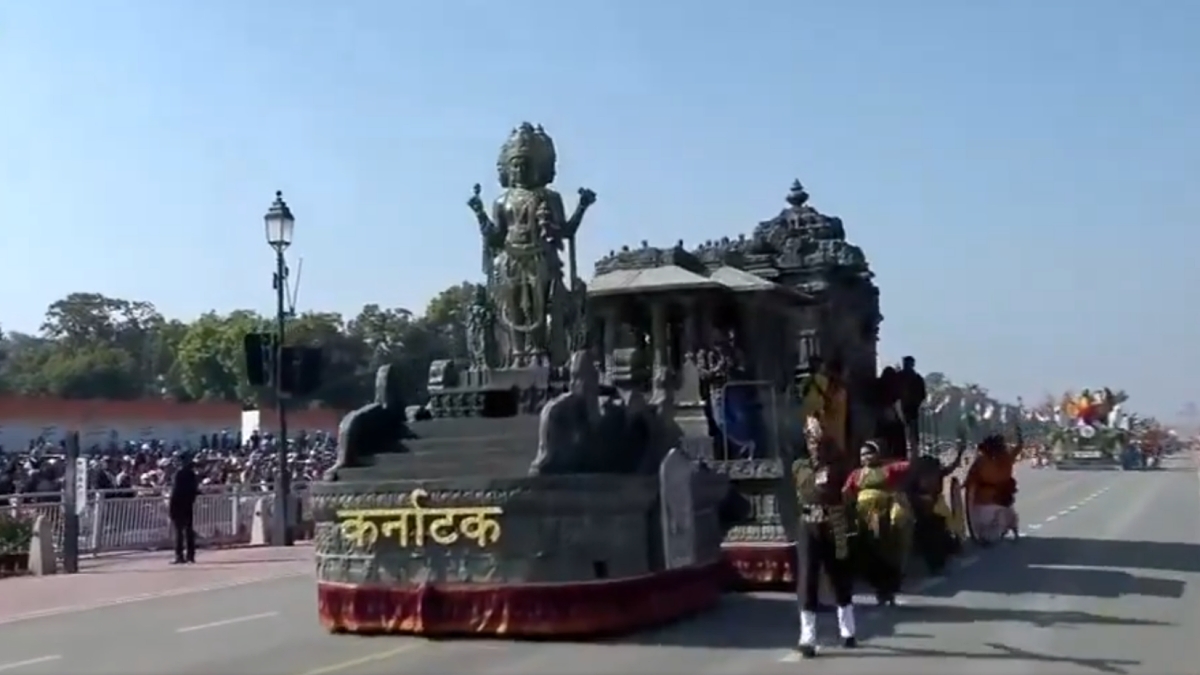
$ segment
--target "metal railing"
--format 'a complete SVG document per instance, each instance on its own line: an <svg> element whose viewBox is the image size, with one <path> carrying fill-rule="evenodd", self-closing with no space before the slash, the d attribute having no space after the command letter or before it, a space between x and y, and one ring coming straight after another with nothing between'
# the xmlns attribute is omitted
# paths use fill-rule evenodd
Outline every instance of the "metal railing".
<svg viewBox="0 0 1200 675"><path fill-rule="evenodd" d="M117 552L168 550L173 547L174 530L169 515L169 498L163 490L114 489L110 490L90 490L80 518L79 549L81 554L94 555ZM250 544L255 509L261 500L264 518L272 518L274 510L273 492L238 486L222 486L203 489L194 506L193 526L198 547L218 547ZM12 515L33 519L44 515L51 522L56 550L62 551L63 535L63 507L61 493L27 493L0 497L0 508ZM293 486L297 497L295 513L289 515L300 537L311 532L306 485Z"/></svg>

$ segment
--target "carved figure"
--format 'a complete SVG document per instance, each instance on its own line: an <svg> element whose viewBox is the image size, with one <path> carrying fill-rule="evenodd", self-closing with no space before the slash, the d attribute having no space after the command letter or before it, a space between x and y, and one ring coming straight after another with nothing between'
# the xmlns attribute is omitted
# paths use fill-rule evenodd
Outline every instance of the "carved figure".
<svg viewBox="0 0 1200 675"><path fill-rule="evenodd" d="M652 393L645 409L645 418L650 428L646 445L641 451L642 455L638 473L647 473L659 466L671 449L679 447L684 435L675 418L676 411L674 393L678 387L678 378L674 371L666 367L656 367L652 382Z"/></svg>
<svg viewBox="0 0 1200 675"><path fill-rule="evenodd" d="M468 311L466 324L468 343L468 351L472 367L478 368L493 367L497 365L496 344L496 325L494 308L488 294L487 287L483 285L476 285L473 299Z"/></svg>
<svg viewBox="0 0 1200 675"><path fill-rule="evenodd" d="M568 349L572 352L586 350L590 345L589 324L587 316L587 285L581 280L574 280L574 285L571 290L564 319Z"/></svg>
<svg viewBox="0 0 1200 675"><path fill-rule="evenodd" d="M569 365L570 389L546 403L540 413L538 450L529 472L531 476L579 473L587 472L592 454L592 445L597 440L594 432L599 425L599 379L595 366L587 352L580 351L572 354Z"/></svg>
<svg viewBox="0 0 1200 675"><path fill-rule="evenodd" d="M377 454L404 452L401 441L408 436L405 409L400 392L402 388L398 370L389 365L384 365L378 369L376 377L375 401L349 413L339 423L336 463L325 474L325 481L337 481L338 470L366 466L370 457Z"/></svg>
<svg viewBox="0 0 1200 675"><path fill-rule="evenodd" d="M505 190L495 201L491 217L486 213L477 183L468 204L476 216L483 240L484 270L497 319L505 338L503 366L531 365L547 355L552 365L561 365L565 360L567 345L567 328L563 323L570 287L565 283L560 253L567 244L571 261L571 279L575 278L574 239L586 211L595 201L596 193L583 187L579 191L579 202L573 214L567 218L561 194L549 187L555 178L557 157L553 141L541 127L525 122L515 129L502 147L497 164L500 185Z"/></svg>

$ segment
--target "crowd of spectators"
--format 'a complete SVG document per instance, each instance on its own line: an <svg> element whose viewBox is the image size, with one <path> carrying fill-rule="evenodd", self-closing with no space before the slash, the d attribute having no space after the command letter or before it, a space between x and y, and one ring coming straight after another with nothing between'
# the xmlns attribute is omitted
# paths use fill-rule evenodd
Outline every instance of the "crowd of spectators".
<svg viewBox="0 0 1200 675"><path fill-rule="evenodd" d="M251 490L269 490L277 472L278 439L271 435L252 434L246 439L239 433L219 432L185 443L169 443L162 441L118 442L81 448L81 454L87 459L89 487L108 491L114 497L164 493L170 485L174 469L185 454L190 456L203 490L235 485ZM65 471L65 441L51 442L39 438L23 450L13 451L0 447L0 496L27 495L47 498L62 491ZM293 482L315 480L333 464L336 454L335 439L332 434L302 432L288 441L288 464Z"/></svg>

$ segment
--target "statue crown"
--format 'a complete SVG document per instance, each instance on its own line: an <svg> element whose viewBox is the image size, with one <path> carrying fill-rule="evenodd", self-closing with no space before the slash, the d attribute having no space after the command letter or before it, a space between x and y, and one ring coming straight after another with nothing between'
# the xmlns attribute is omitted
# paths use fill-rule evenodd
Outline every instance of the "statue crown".
<svg viewBox="0 0 1200 675"><path fill-rule="evenodd" d="M556 152L552 138L545 131L541 125L534 125L528 122L523 122L513 130L501 151L500 163L504 164L513 157L523 156L529 159L539 167L544 168L552 167L556 162Z"/></svg>

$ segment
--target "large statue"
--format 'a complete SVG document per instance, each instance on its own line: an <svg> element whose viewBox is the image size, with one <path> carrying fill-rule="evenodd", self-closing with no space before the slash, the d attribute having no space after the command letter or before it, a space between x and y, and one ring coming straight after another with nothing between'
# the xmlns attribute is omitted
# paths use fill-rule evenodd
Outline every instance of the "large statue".
<svg viewBox="0 0 1200 675"><path fill-rule="evenodd" d="M325 473L325 481L336 481L339 470L365 466L369 457L378 454L404 451L401 441L408 436L405 411L401 393L401 384L398 370L388 364L377 369L375 401L347 414L339 424L336 463Z"/></svg>
<svg viewBox="0 0 1200 675"><path fill-rule="evenodd" d="M500 185L506 190L495 200L492 217L486 213L477 183L468 204L476 216L483 240L483 266L503 340L501 366L526 366L548 361L553 365L562 365L566 359L569 327L564 320L576 281L574 239L586 211L595 201L596 193L583 187L579 191L579 202L573 214L567 218L561 195L549 187L555 178L557 157L553 141L540 126L522 122L503 145L497 164ZM569 254L569 282L564 281L563 263L559 255L565 244Z"/></svg>

